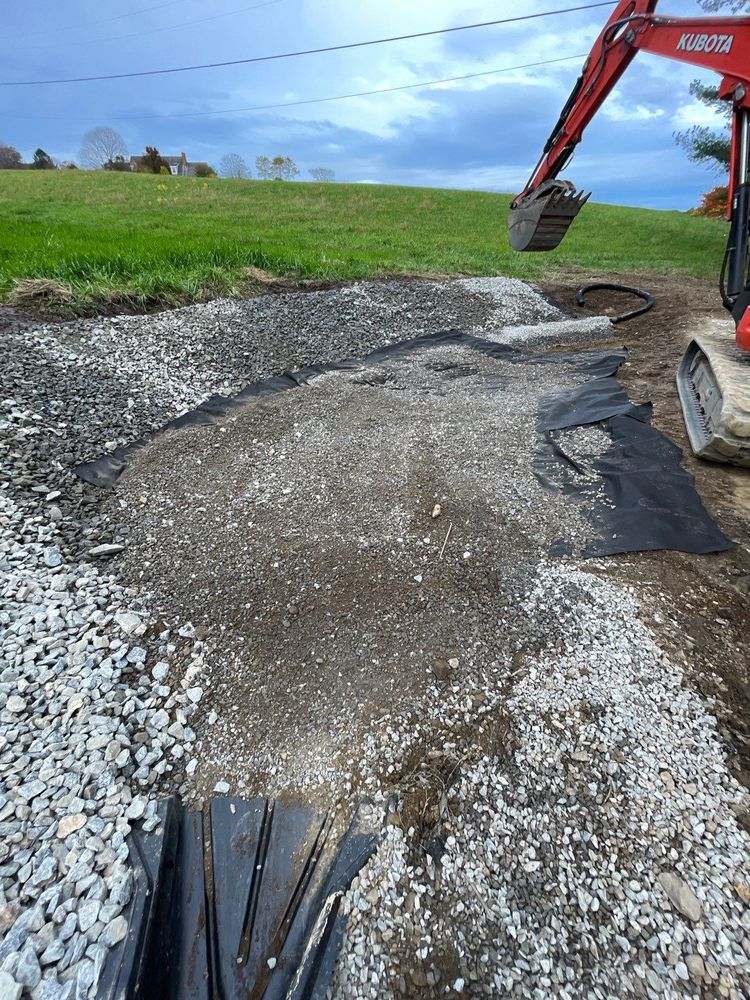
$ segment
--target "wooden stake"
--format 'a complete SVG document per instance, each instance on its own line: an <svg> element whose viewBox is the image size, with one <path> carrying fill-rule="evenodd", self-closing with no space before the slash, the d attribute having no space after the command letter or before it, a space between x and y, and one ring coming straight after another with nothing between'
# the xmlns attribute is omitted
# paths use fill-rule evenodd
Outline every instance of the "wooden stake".
<svg viewBox="0 0 750 1000"><path fill-rule="evenodd" d="M447 533L440 552L439 559L442 559L448 541L452 531L452 523L450 523L448 528Z"/></svg>

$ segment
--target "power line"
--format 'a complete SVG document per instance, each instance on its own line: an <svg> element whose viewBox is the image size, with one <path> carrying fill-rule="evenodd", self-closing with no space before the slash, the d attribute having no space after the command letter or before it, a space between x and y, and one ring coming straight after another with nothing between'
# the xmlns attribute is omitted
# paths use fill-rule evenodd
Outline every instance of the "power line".
<svg viewBox="0 0 750 1000"><path fill-rule="evenodd" d="M496 74L546 66L546 65L585 58L585 53L531 63L500 68L468 74L410 84L333 96L280 103L214 111L145 116L149 119L155 119L191 117L202 117L210 115L240 113L288 108L312 104L332 102L360 97L378 95L467 80ZM116 118L112 120L143 120L139 118Z"/></svg>
<svg viewBox="0 0 750 1000"><path fill-rule="evenodd" d="M603 0L598 2L560 9L465 25L419 32L364 41L248 58L164 69L51 80L9 81L0 81L1 87L46 85L89 82L151 76L264 62L330 52L354 49L393 42L433 36L526 21L554 15L586 10L607 6L613 6L618 0Z"/></svg>
<svg viewBox="0 0 750 1000"><path fill-rule="evenodd" d="M135 37L139 37L203 23L251 11L284 2L284 0L265 0L254 5L179 23L139 31L117 36L110 36L106 38L86 39L78 39L77 43L89 45L112 41L120 41Z"/></svg>
<svg viewBox="0 0 750 1000"><path fill-rule="evenodd" d="M167 2L133 11L116 15L90 22L84 25L61 27L31 34L26 34L25 38L33 38L58 34L63 31L82 30L98 25L162 9L186 2L186 0L169 0Z"/></svg>
<svg viewBox="0 0 750 1000"><path fill-rule="evenodd" d="M136 121L162 119L187 118L271 110L314 104L332 102L360 97L378 95L461 81L509 72L545 66L584 58L586 54L582 53L564 57L505 67L456 76L403 85L325 97L280 103L198 112L180 112L168 114L137 116L108 116L110 121ZM25 116L0 115L0 118L22 118L28 120L80 121L85 122L98 120L103 116L93 117Z"/></svg>

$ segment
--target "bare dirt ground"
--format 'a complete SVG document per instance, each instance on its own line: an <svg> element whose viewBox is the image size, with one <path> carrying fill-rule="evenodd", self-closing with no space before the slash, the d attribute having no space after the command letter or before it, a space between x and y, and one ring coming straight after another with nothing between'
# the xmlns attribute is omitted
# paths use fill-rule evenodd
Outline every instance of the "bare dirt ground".
<svg viewBox="0 0 750 1000"><path fill-rule="evenodd" d="M699 329L702 317L725 316L715 283L683 276L644 274L611 274L580 271L554 282L542 283L543 290L576 315L611 314L633 308L633 297L602 290L588 294L584 310L575 304L575 292L581 285L604 280L650 291L656 301L652 311L616 327L616 341L625 345L631 354L617 376L634 401L653 401L653 423L683 449L683 464L693 476L705 506L726 534L738 543L733 551L697 559L678 552L643 553L636 559L619 559L614 573L641 589L655 585L673 596L673 611L679 623L679 635L672 638L673 649L686 641L692 648L685 665L701 693L714 699L731 765L742 784L750 785L750 668L747 639L750 629L750 475L747 471L696 459L691 452L680 409L674 374L691 332Z"/></svg>

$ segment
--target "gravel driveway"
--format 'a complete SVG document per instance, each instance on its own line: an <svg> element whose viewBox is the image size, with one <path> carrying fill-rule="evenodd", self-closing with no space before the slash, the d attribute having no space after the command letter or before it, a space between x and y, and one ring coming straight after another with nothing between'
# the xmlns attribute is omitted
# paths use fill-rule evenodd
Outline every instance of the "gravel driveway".
<svg viewBox="0 0 750 1000"><path fill-rule="evenodd" d="M575 501L543 489L531 470L537 415L547 394L574 376L562 366L498 366L459 346L435 348L371 369L326 375L301 389L252 403L206 426L161 435L135 457L113 491L101 492L74 480L71 467L148 434L215 393L233 394L249 381L455 327L495 341L552 346L607 338L606 322L569 320L527 285L503 278L448 282L393 282L198 306L156 315L49 325L6 321L0 449L8 480L0 495L3 655L0 677L0 997L92 997L108 948L126 934L125 912L132 888L125 838L133 821L154 825L156 797L177 790L194 803L218 792L301 795L347 811L358 796L399 797L385 841L346 897L350 921L332 989L336 996L745 997L750 991L749 837L740 823L747 794L729 773L714 719L660 639L671 612L662 593L628 588L609 562L549 557L560 538L577 551L589 541L590 525ZM606 447L606 435L591 427L570 431L569 450L586 462Z"/></svg>

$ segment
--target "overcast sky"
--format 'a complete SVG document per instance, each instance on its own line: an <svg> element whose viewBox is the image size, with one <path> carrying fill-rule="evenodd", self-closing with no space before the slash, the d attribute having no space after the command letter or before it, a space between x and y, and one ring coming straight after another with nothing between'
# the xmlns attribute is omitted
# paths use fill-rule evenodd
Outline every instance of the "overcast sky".
<svg viewBox="0 0 750 1000"><path fill-rule="evenodd" d="M111 125L121 132L131 153L141 152L146 144L217 165L224 152L238 152L251 166L258 154L288 154L299 164L304 178L311 167L331 167L340 181L391 183L514 192L522 188L579 70L582 59L415 90L256 112L227 110L319 98L409 84L586 53L611 10L605 7L509 25L266 63L142 78L39 87L0 87L0 141L17 146L27 159L39 145L58 159L77 159L81 135L95 125ZM3 80L39 79L135 71L234 59L363 40L565 7L581 0L358 0L117 0L39 0L34 4L5 6L0 35L0 75ZM709 170L690 164L671 138L675 129L706 118L705 109L691 100L687 85L698 73L689 67L641 53L588 131L565 176L593 192L593 200L651 207L687 209L721 179ZM689 16L702 13L694 0L665 0L661 13Z"/></svg>

